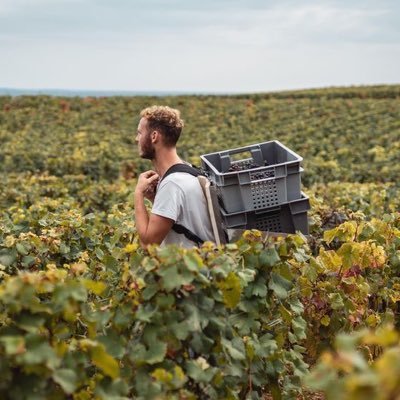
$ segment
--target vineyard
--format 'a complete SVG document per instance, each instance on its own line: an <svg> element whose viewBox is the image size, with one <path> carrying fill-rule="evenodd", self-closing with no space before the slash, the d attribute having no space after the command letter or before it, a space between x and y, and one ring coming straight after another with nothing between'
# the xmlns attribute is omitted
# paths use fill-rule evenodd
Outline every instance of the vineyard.
<svg viewBox="0 0 400 400"><path fill-rule="evenodd" d="M0 97L0 399L20 400L227 399L356 399L389 400L400 397L400 86L340 88L250 95L151 97L63 98L40 96ZM220 247L208 241L200 248L188 249L151 246L146 252L139 247L134 221L133 196L137 175L151 167L150 162L139 158L134 140L140 109L153 104L163 104L180 109L186 125L179 146L180 156L199 166L201 154L277 139L303 157L302 187L312 203L309 213L310 235L271 236L253 230L245 232L237 241Z"/></svg>

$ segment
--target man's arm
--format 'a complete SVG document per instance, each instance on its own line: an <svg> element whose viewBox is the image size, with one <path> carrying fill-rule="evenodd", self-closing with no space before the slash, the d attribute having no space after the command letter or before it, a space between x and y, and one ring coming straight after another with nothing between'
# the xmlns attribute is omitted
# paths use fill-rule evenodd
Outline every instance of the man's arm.
<svg viewBox="0 0 400 400"><path fill-rule="evenodd" d="M148 214L144 200L146 192L153 187L156 181L159 178L155 171L147 171L140 175L135 191L135 213L136 227L142 247L147 247L147 245L155 243L159 245L171 229L174 223L175 222L171 219L154 214Z"/></svg>

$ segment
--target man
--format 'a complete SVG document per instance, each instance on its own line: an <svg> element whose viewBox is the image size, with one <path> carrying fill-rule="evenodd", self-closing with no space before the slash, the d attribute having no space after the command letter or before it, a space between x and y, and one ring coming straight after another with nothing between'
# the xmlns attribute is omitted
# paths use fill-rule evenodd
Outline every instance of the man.
<svg viewBox="0 0 400 400"><path fill-rule="evenodd" d="M196 177L184 172L171 173L163 179L166 172L174 165L184 163L177 153L176 144L180 136L184 123L178 110L165 106L152 106L141 111L136 140L141 158L152 160L154 169L142 173L139 177L135 191L135 216L137 229L142 248L153 243L165 245L175 243L187 248L195 246L196 243L183 234L175 232L176 224L181 225L204 241L214 239L208 213L206 201L199 182ZM146 209L144 199L146 198L154 203L150 215Z"/></svg>

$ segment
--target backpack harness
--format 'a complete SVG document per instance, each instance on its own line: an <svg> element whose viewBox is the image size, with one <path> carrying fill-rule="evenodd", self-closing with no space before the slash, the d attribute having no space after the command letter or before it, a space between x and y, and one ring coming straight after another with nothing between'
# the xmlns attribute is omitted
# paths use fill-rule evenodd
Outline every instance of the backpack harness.
<svg viewBox="0 0 400 400"><path fill-rule="evenodd" d="M181 163L180 164L176 164L172 166L166 171L161 180L165 179L170 174L178 172L182 172L187 173L197 178L200 175L205 175L200 170L187 164ZM187 228L179 224L173 223L172 230L179 234L183 234L186 238L195 243L199 247L205 242L198 236Z"/></svg>

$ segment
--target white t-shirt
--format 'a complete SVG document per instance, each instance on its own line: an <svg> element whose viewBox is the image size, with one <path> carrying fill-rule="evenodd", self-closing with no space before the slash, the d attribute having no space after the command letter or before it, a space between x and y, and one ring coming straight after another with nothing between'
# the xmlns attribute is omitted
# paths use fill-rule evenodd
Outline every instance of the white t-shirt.
<svg viewBox="0 0 400 400"><path fill-rule="evenodd" d="M209 240L215 241L209 217L206 200L199 182L197 178L187 173L177 172L169 175L159 183L151 213L171 219L176 223L185 227L205 241ZM186 248L190 248L197 245L194 242L186 238L183 234L179 234L171 229L161 244L161 246L174 243Z"/></svg>

